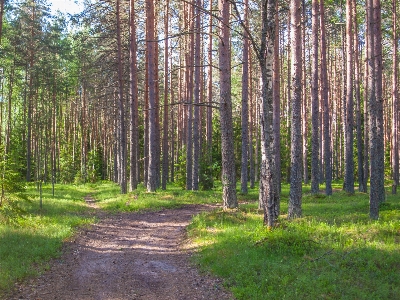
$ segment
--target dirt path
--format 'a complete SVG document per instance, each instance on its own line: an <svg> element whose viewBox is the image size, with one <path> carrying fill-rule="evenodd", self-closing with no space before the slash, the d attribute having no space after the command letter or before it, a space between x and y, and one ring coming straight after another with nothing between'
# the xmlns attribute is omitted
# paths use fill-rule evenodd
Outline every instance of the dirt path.
<svg viewBox="0 0 400 300"><path fill-rule="evenodd" d="M189 263L190 251L183 250L185 228L189 223L193 215L211 208L203 205L194 205L171 210L165 210L157 212L122 214L111 216L103 216L101 222L82 232L72 241L68 242L65 246L63 256L54 262L49 271L38 278L30 281L18 287L16 292L9 299L39 299L43 300L66 299L82 300L91 299L107 300L126 299L234 299L231 295L222 288L220 281L209 276L200 275L196 268ZM96 206L90 198L85 198L89 206Z"/></svg>

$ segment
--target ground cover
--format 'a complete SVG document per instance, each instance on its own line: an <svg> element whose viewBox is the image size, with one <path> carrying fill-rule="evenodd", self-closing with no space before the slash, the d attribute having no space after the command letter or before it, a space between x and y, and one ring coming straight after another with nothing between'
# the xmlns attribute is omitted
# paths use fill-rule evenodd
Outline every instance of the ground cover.
<svg viewBox="0 0 400 300"><path fill-rule="evenodd" d="M40 195L35 185L29 185L26 191L29 201L21 201L19 206L21 212L14 215L8 220L0 223L0 294L10 288L15 281L21 280L30 276L34 276L42 272L48 268L47 262L52 258L60 255L61 246L64 241L73 235L75 229L94 222L94 218L89 212L87 207L84 203L83 198L91 190L90 186L78 186L56 185L54 197L52 194L52 189L51 185L44 185L42 191L42 209L40 209Z"/></svg>
<svg viewBox="0 0 400 300"><path fill-rule="evenodd" d="M226 286L232 290L237 299L397 299L400 294L400 197L387 194L387 201L381 205L380 219L372 222L368 216L368 195L360 193L349 195L340 191L341 183L336 183L334 196L328 197L322 194L314 196L308 193L309 187L304 187L303 208L303 218L288 222L285 218L289 187L284 184L282 196L282 215L276 228L268 229L262 225L262 219L257 207L257 199L241 205L237 211L225 212L221 210L201 214L195 217L188 231L196 247L201 247L194 259L200 267L224 279Z"/></svg>

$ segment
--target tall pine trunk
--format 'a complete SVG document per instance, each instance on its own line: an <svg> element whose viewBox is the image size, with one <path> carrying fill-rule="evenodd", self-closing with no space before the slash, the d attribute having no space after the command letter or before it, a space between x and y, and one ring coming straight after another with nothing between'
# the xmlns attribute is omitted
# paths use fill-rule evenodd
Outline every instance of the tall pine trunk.
<svg viewBox="0 0 400 300"><path fill-rule="evenodd" d="M299 0L291 0L290 3L291 25L291 59L292 63L291 68L291 95L290 99L291 105L291 160L290 183L290 188L288 214L288 219L300 217L302 214L302 154L301 110L302 100L301 94L302 88L302 62L301 29L301 6Z"/></svg>
<svg viewBox="0 0 400 300"><path fill-rule="evenodd" d="M327 48L326 44L325 21L325 17L324 0L320 0L320 21L321 43L321 83L323 110L323 137L324 143L323 147L324 167L325 173L326 195L332 195L332 158L331 141L330 118L329 93L328 79L327 68Z"/></svg>
<svg viewBox="0 0 400 300"><path fill-rule="evenodd" d="M148 109L148 165L147 192L154 192L157 188L158 184L158 180L157 153L158 155L157 146L158 141L157 138L157 128L156 124L157 120L156 115L156 88L155 84L156 78L155 72L156 56L155 38L154 17L154 2L151 0L146 0L146 35L147 57L147 65L146 65L148 76L148 99L149 104Z"/></svg>
<svg viewBox="0 0 400 300"><path fill-rule="evenodd" d="M234 148L232 110L231 87L231 58L229 21L230 17L230 2L227 0L219 0L219 24L220 28L219 51L220 94L220 116L221 138L222 164L222 172L223 200L223 205L224 209L231 208L236 208L238 205L236 191L236 180Z"/></svg>
<svg viewBox="0 0 400 300"><path fill-rule="evenodd" d="M384 140L383 117L382 77L382 46L381 23L381 7L380 0L369 0L367 9L368 13L369 30L368 34L369 40L368 55L369 77L369 102L368 106L369 120L370 169L370 219L378 219L379 215L379 204L383 202L385 198L384 181Z"/></svg>
<svg viewBox="0 0 400 300"><path fill-rule="evenodd" d="M249 111L248 99L249 93L249 63L248 59L249 55L249 42L246 30L244 30L242 57L243 64L242 67L242 99L241 122L241 139L242 143L241 148L241 194L248 194L248 151L249 147L248 136L248 127L249 123L248 119ZM245 26L248 27L248 0L245 0L244 7L244 18Z"/></svg>
<svg viewBox="0 0 400 300"><path fill-rule="evenodd" d="M399 183L399 156L398 123L399 125L398 116L398 109L399 111L398 102L398 92L397 88L398 72L398 63L397 46L398 40L397 35L396 0L392 0L392 5L393 39L392 58L393 56L392 62L393 66L392 73L392 150L392 176L393 180L392 189L392 194L397 194L397 187Z"/></svg>
<svg viewBox="0 0 400 300"><path fill-rule="evenodd" d="M120 130L118 143L119 143L120 158L119 173L120 185L122 194L127 194L127 178L126 174L127 168L127 153L126 132L125 117L124 98L123 69L122 54L121 31L120 0L116 0L116 5L117 31L117 52L118 74L118 102L119 124L119 130Z"/></svg>
<svg viewBox="0 0 400 300"><path fill-rule="evenodd" d="M194 51L194 89L193 128L193 153L192 186L192 190L199 190L199 176L200 154L200 107L199 105L200 99L201 71L201 40L200 36L201 26L201 19L200 10L201 4L200 0L193 0L196 8L195 13L195 23L194 42L195 48L191 51Z"/></svg>
<svg viewBox="0 0 400 300"><path fill-rule="evenodd" d="M169 58L168 53L169 37L168 39L169 31L169 0L166 0L164 14L164 30L165 34L164 47L164 98L163 121L163 139L162 162L162 189L165 191L168 179L169 167L168 160L169 162L168 147L168 118L169 114L168 109L168 100L169 82L168 77L169 79Z"/></svg>
<svg viewBox="0 0 400 300"><path fill-rule="evenodd" d="M279 215L280 210L280 206L278 179L274 153L275 149L274 136L275 136L273 124L274 103L273 84L273 68L275 56L275 44L276 16L277 13L275 0L268 0L263 3L262 10L262 21L261 44L257 54L261 71L261 96L259 99L260 102L258 106L260 110L259 115L259 122L261 130L261 155L260 182L259 187L260 191L260 205L264 211L264 224L270 227L274 226Z"/></svg>
<svg viewBox="0 0 400 300"><path fill-rule="evenodd" d="M312 47L313 51L312 54L311 87L311 109L312 131L312 140L311 163L311 191L314 195L319 192L319 122L319 84L318 86L319 76L318 72L319 66L319 54L318 50L319 46L319 38L318 34L319 30L319 0L312 0Z"/></svg>
<svg viewBox="0 0 400 300"><path fill-rule="evenodd" d="M353 0L346 0L346 73L347 71L346 80L346 103L345 107L346 111L345 116L345 167L344 188L347 193L354 193L354 160L353 155L354 133L354 110L353 87L353 25L352 16L353 12L352 5Z"/></svg>
<svg viewBox="0 0 400 300"><path fill-rule="evenodd" d="M137 53L136 36L135 13L134 0L131 0L130 3L130 180L130 191L137 189L139 171L138 164L138 128L138 89L137 62L136 51Z"/></svg>

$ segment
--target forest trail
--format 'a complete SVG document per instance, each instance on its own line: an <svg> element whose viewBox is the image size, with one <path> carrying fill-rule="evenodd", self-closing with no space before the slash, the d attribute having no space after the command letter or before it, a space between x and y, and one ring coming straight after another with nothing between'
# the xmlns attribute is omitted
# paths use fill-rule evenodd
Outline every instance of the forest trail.
<svg viewBox="0 0 400 300"><path fill-rule="evenodd" d="M199 299L233 299L232 295L223 288L220 280L207 275L199 274L198 270L190 263L191 250L185 249L185 229L193 216L203 211L213 209L208 205L188 205L181 208L155 212L135 213L128 213L113 215L107 215L102 212L97 212L101 221L82 231L64 245L62 256L51 263L51 268L39 277L17 286L15 292L8 299L74 300L161 299L186 299L190 300ZM89 196L84 199L91 208L96 208L95 202Z"/></svg>

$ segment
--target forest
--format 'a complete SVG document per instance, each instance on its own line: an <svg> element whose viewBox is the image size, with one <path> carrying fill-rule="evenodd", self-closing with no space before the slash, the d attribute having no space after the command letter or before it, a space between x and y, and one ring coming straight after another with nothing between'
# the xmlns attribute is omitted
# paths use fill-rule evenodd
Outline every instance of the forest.
<svg viewBox="0 0 400 300"><path fill-rule="evenodd" d="M318 193L323 185L327 195L332 193L331 180L343 179L343 190L352 194L356 186L365 193L369 184L371 218L378 218L378 206L384 199L384 180L391 180L394 194L399 181L397 92L398 76L398 40L396 20L396 1L383 1L381 6L372 1L293 1L228 1L223 5L214 1L89 1L80 15L50 14L46 1L20 1L2 1L1 54L1 151L4 181L19 178L28 182L59 183L94 182L98 180L111 180L120 183L122 194L134 190L140 182L150 191L165 189L167 182L178 182L187 190L211 189L215 180L221 180L224 187L223 202L226 208L237 207L236 181L240 179L242 194L260 180L260 205L266 207L265 222L272 226L279 213L279 189L283 180L291 184L289 217L301 216L301 183L311 184L312 193ZM1 202L6 202L3 190Z"/></svg>
<svg viewBox="0 0 400 300"><path fill-rule="evenodd" d="M250 248L269 243L286 251L295 251L311 265L332 257L332 250L306 236L316 223L339 226L341 216L360 207L367 209L368 215L358 229L345 229L361 235L353 240L367 241L374 221L385 223L380 230L391 233L391 250L398 255L399 225L397 189L399 182L399 27L397 17L400 8L397 0L117 0L85 0L80 14L53 13L47 0L0 0L0 237L4 238L2 224L15 224L15 215L23 215L30 197L39 201L41 209L35 213L42 218L46 212L43 200L60 192L69 195L69 187L76 186L80 198L89 197L79 189L84 186L109 208L126 210L128 206L145 198L158 207L160 198L173 207L169 200L220 202L223 210L194 218L190 233L207 243L208 227L223 230L226 222L233 227L253 219L249 217L255 210L262 215L253 226ZM112 204L93 187L108 189L114 182L124 204ZM327 240L345 246L346 240L338 228ZM328 216L310 220L308 216L321 213L314 203L321 204ZM390 299L397 293L392 288L374 296ZM335 257L338 261L354 251L344 249ZM249 293L237 289L235 297L247 299ZM395 270L394 256L388 256L388 269ZM340 292L327 291L328 299L340 298ZM236 241L251 235L246 231L231 239ZM92 222L91 218L73 223L72 227ZM308 259L308 250L321 256ZM212 255L205 249L203 263ZM347 221L358 225L354 214ZM340 242L330 240L338 233ZM7 285L0 276L0 287Z"/></svg>

